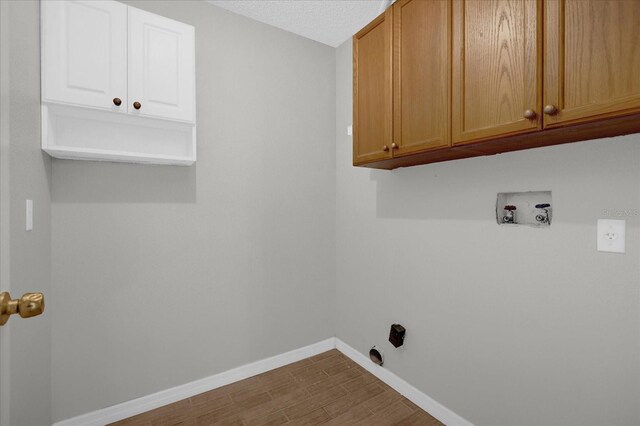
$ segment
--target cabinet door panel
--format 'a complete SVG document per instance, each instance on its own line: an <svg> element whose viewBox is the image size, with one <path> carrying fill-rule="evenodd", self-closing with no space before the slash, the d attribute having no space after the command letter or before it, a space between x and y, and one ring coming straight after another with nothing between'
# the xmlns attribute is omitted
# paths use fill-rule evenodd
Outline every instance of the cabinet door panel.
<svg viewBox="0 0 640 426"><path fill-rule="evenodd" d="M193 122L195 121L195 106L194 31L193 27L179 22L130 7L129 14L129 111L135 115L151 116ZM141 106L138 110L131 106L138 101Z"/></svg>
<svg viewBox="0 0 640 426"><path fill-rule="evenodd" d="M594 118L629 113L640 110L640 0L547 0L545 6L545 103L557 107L555 115L545 115L544 120L547 127L563 123L586 121Z"/></svg>
<svg viewBox="0 0 640 426"><path fill-rule="evenodd" d="M455 0L453 6L453 32L452 131L454 144L461 144L498 136L534 131L541 128L541 77L540 34L541 26L539 22L541 3L536 0L513 1L505 0ZM524 118L525 110L535 111L535 118Z"/></svg>
<svg viewBox="0 0 640 426"><path fill-rule="evenodd" d="M353 161L355 165L391 157L392 121L392 91L391 62L392 46L391 42L392 16L392 7L353 37L354 70L354 100L353 111L354 126Z"/></svg>
<svg viewBox="0 0 640 426"><path fill-rule="evenodd" d="M419 0L400 0L393 6L394 26L394 53L393 57L394 71L394 140L400 148L392 154L398 156L424 150L449 146L449 134L450 40L450 2L446 0L423 1Z"/></svg>
<svg viewBox="0 0 640 426"><path fill-rule="evenodd" d="M43 47L42 70L42 86L43 100L47 101L67 103L117 111L126 112L127 86L127 6L113 1L42 1L41 5L42 9L42 39ZM119 98L124 102L119 107L114 104L113 98Z"/></svg>

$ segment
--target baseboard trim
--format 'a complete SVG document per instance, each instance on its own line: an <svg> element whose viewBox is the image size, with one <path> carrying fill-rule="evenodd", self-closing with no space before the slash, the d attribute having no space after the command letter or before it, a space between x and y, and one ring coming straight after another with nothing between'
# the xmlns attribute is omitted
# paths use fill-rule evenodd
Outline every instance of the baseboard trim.
<svg viewBox="0 0 640 426"><path fill-rule="evenodd" d="M385 368L372 363L370 359L336 337L336 348L343 354L348 357L415 404L448 426L473 426L473 424L443 405L433 399L398 376Z"/></svg>
<svg viewBox="0 0 640 426"><path fill-rule="evenodd" d="M168 404L254 376L315 355L335 348L424 410L448 426L473 426L473 424L411 385L387 369L374 364L367 357L337 338L332 337L317 343L245 365L202 379L109 407L58 422L52 426L99 426L125 419Z"/></svg>
<svg viewBox="0 0 640 426"><path fill-rule="evenodd" d="M106 408L54 423L54 426L100 426L127 418L219 387L254 376L335 348L336 346L335 338L330 338L320 342L242 366L205 378Z"/></svg>

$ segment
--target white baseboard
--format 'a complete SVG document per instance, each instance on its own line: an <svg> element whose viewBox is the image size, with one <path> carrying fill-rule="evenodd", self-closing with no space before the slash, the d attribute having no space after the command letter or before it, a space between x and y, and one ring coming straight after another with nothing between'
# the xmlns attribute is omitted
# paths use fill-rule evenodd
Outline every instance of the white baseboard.
<svg viewBox="0 0 640 426"><path fill-rule="evenodd" d="M217 388L230 384L318 354L336 348L341 352L421 408L448 426L473 426L473 424L423 393L387 369L374 364L365 356L337 338L330 338L317 343L239 367L205 378L106 408L55 423L53 426L100 426L127 418Z"/></svg>
<svg viewBox="0 0 640 426"><path fill-rule="evenodd" d="M127 418L210 390L230 384L321 353L336 348L335 338L330 338L317 343L239 367L205 378L139 398L109 407L55 423L54 426L100 426Z"/></svg>
<svg viewBox="0 0 640 426"><path fill-rule="evenodd" d="M387 369L372 363L370 359L342 341L336 338L336 348L345 355L378 378L425 411L448 426L473 426L473 424L419 390Z"/></svg>

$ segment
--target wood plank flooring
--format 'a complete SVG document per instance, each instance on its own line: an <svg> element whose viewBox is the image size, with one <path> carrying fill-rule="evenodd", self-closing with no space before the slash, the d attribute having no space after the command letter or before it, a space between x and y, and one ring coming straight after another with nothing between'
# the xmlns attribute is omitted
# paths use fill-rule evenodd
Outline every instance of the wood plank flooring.
<svg viewBox="0 0 640 426"><path fill-rule="evenodd" d="M443 425L439 421L422 410L338 351L332 350L262 374L111 424L132 426L181 425L185 426L206 425L271 426L325 425L338 426L349 425L368 426L397 425L401 426L418 425Z"/></svg>

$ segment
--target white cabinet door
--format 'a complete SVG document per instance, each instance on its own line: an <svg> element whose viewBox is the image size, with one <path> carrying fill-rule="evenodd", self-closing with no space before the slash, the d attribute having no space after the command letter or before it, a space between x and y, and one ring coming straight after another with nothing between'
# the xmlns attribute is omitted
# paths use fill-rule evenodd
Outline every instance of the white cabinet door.
<svg viewBox="0 0 640 426"><path fill-rule="evenodd" d="M195 122L195 73L194 30L192 26L134 8L129 8L129 68L128 72L129 92L129 112L136 115L157 117L191 122Z"/></svg>
<svg viewBox="0 0 640 426"><path fill-rule="evenodd" d="M42 60L42 93L44 101L73 104L123 112L127 112L127 5L113 1L100 1L96 0L82 1L41 1L43 55Z"/></svg>

